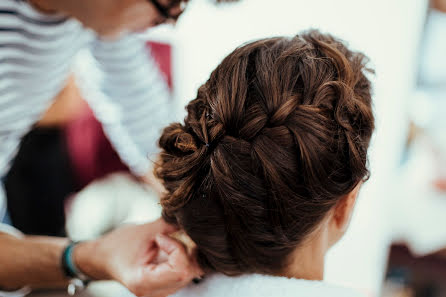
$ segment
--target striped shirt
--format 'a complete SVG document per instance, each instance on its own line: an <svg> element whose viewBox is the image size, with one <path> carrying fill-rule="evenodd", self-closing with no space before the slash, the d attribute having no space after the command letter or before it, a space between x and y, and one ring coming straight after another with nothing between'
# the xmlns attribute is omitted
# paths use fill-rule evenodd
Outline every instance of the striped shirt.
<svg viewBox="0 0 446 297"><path fill-rule="evenodd" d="M160 130L169 120L169 94L167 85L161 75L156 64L145 46L145 42L136 36L127 36L117 41L102 41L92 31L85 28L76 20L62 15L41 13L24 0L0 0L0 178L5 175L17 151L21 139L42 116L59 92L63 89L72 71L78 79L78 85L84 97L103 126L105 132L123 161L138 175L144 175L151 166L147 155L156 151L156 141ZM6 207L4 191L0 185L0 223ZM92 75L96 69L97 75Z"/></svg>

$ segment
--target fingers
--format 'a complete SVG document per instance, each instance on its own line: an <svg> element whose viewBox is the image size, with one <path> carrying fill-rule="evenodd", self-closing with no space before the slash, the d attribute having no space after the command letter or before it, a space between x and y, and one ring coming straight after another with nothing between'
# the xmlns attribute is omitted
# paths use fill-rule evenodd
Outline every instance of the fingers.
<svg viewBox="0 0 446 297"><path fill-rule="evenodd" d="M162 261L157 261L155 257L149 257L150 261L146 261L139 271L138 277L132 277L129 282L124 282L131 291L138 296L150 296L152 297L165 296L175 292L190 283L193 279L201 276L202 272L198 267L193 256L188 255L185 247L182 243L163 234L158 234L153 239L153 244L157 246L156 251L157 254L164 254ZM156 227L168 232L173 229L167 224L159 220L151 224L159 225Z"/></svg>
<svg viewBox="0 0 446 297"><path fill-rule="evenodd" d="M202 276L204 273L197 263L196 258L196 254L195 250L192 255L188 255L185 248L183 244L176 240L164 235L158 235L155 240L161 250L166 253L168 257L167 261L170 266L188 270L192 274L193 274L192 278Z"/></svg>
<svg viewBox="0 0 446 297"><path fill-rule="evenodd" d="M166 222L161 218L159 218L159 219L153 222L144 225L148 228L149 228L154 232L152 233L170 234L174 232L178 231L178 227L174 225L170 224L169 224Z"/></svg>
<svg viewBox="0 0 446 297"><path fill-rule="evenodd" d="M187 265L188 261L188 256L185 247L178 241L161 234L156 236L155 241L158 245L161 250L168 254L169 258L169 263L177 265Z"/></svg>
<svg viewBox="0 0 446 297"><path fill-rule="evenodd" d="M155 241L161 251L167 255L167 261L160 263L147 265L144 270L144 275L143 277L146 281L148 283L152 282L151 288L154 290L160 290L164 291L171 290L175 290L186 285L195 277L195 270L191 267L188 255L183 245L177 241L161 234L156 236Z"/></svg>
<svg viewBox="0 0 446 297"><path fill-rule="evenodd" d="M167 262L165 262L167 265L180 271L185 272L190 275L190 279L202 276L203 272L199 267L196 261L195 253L192 255L188 255L185 246L178 241L167 236L161 234L156 237L155 241L158 245L161 251L167 254Z"/></svg>

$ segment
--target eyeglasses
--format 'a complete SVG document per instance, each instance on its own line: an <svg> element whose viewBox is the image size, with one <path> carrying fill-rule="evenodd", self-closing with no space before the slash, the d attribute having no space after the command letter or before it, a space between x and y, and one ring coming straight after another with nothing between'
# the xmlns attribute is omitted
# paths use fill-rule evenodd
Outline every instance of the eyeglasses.
<svg viewBox="0 0 446 297"><path fill-rule="evenodd" d="M186 0L172 0L168 6L164 6L159 3L158 0L147 0L152 3L158 11L160 15L166 19L168 19L177 20L178 18L185 9L188 1ZM177 5L179 5L180 9L180 13L176 15L172 15L168 12Z"/></svg>

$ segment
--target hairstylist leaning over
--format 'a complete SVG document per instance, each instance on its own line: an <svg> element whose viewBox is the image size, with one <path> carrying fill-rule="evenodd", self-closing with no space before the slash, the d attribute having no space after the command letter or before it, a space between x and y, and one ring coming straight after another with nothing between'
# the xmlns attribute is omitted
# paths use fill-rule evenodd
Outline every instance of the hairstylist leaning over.
<svg viewBox="0 0 446 297"><path fill-rule="evenodd" d="M147 137L148 131L135 131L134 126L157 129L159 119L169 113L163 102L168 92L158 81L154 64L147 55L143 43L129 33L141 30L178 17L184 9L186 2L171 0L146 1L148 0L1 0L0 5L0 125L0 179L6 172L22 136L26 134L62 89L70 72L70 66L77 51L88 46L104 73L103 85L99 86L103 95L101 102L93 102L94 98L86 98L104 126L105 131L120 156L137 176L146 176L150 170L149 162L146 157L148 148L156 145L153 137ZM2 291L24 293L23 287L43 287L68 283L72 272L82 273L92 280L117 280L138 296L164 296L187 284L202 273L194 261L188 257L182 245L166 236L175 229L161 220L145 225L129 226L116 230L97 240L77 244L68 254L72 269L67 271L67 259L63 257L70 240L62 238L18 236L13 228L4 224L6 207L4 190L0 184L0 297L5 295ZM120 109L121 118L117 119L108 114L101 118L100 114L104 100ZM167 255L166 261L155 261L160 251ZM156 116L150 109L157 109ZM126 84L115 84L122 80Z"/></svg>

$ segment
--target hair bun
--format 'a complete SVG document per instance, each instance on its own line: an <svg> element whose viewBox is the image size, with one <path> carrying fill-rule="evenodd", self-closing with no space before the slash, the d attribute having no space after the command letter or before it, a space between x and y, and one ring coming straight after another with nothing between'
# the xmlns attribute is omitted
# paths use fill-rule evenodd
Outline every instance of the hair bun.
<svg viewBox="0 0 446 297"><path fill-rule="evenodd" d="M198 91L197 97L188 104L184 124L173 124L166 128L159 142L162 150L161 161L156 168L156 174L163 182L167 191L161 202L164 218L179 225L197 245L199 262L202 268L231 275L254 272L272 274L280 273L288 264L288 257L317 226L337 202L354 188L367 174L367 150L374 126L371 102L371 84L365 74L367 59L361 53L349 50L343 42L329 35L311 30L293 38L270 38L249 43L235 50L214 70L209 79Z"/></svg>
<svg viewBox="0 0 446 297"><path fill-rule="evenodd" d="M174 123L164 129L163 133L159 141L159 146L163 149L168 153L177 154L189 154L197 151L197 145L193 136L185 130L185 127L179 123Z"/></svg>

